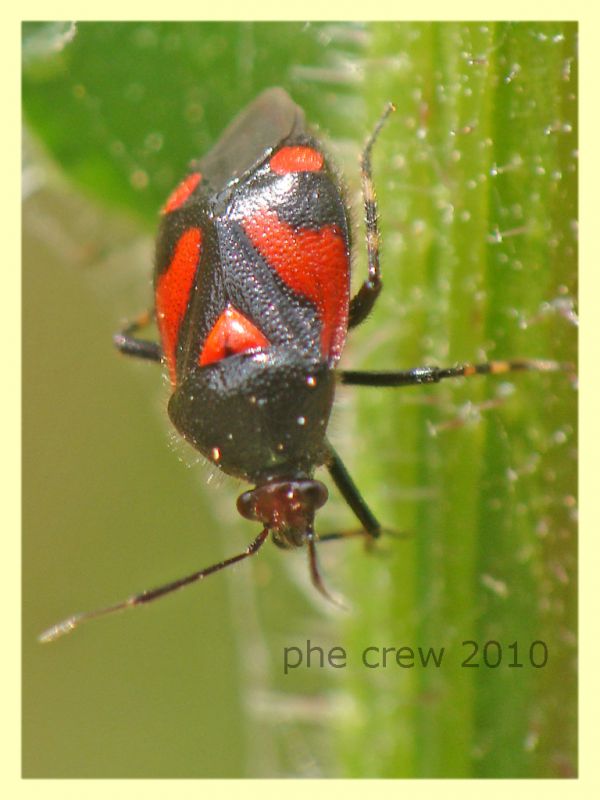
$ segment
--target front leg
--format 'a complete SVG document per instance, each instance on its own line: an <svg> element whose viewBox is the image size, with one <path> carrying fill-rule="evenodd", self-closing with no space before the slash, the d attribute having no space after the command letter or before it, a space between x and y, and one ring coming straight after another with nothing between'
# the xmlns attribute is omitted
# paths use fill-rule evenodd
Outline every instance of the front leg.
<svg viewBox="0 0 600 800"><path fill-rule="evenodd" d="M372 539L377 539L381 534L381 525L370 510L340 458L328 442L329 458L326 465L337 487L363 527L363 533ZM341 534L332 534L321 537L325 539L341 538L345 535Z"/></svg>

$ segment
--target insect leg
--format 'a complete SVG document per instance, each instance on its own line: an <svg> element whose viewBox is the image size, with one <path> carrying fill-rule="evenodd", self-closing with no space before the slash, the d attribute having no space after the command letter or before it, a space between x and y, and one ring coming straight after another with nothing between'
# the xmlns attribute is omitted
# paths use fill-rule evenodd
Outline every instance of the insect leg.
<svg viewBox="0 0 600 800"><path fill-rule="evenodd" d="M447 368L432 366L419 367L402 371L341 371L338 376L342 384L360 386L383 387L396 387L437 383L446 378L471 377L475 375L489 374L496 375L517 371L538 371L543 372L562 371L573 373L574 369L573 365L549 360L525 359L515 359L513 360L498 360L477 364L462 364Z"/></svg>
<svg viewBox="0 0 600 800"><path fill-rule="evenodd" d="M161 362L163 354L161 346L156 342L136 338L133 334L150 324L153 318L153 312L150 309L139 316L121 332L113 336L113 341L118 350L123 354L157 362Z"/></svg>
<svg viewBox="0 0 600 800"><path fill-rule="evenodd" d="M373 307L382 287L379 259L379 237L377 204L372 177L371 162L371 151L377 137L389 115L396 108L390 102L382 114L366 144L361 157L361 172L362 186L365 210L365 218L367 241L368 269L368 276L356 295L350 300L349 327L354 327L362 322L368 315Z"/></svg>
<svg viewBox="0 0 600 800"><path fill-rule="evenodd" d="M366 534L374 539L378 538L381 533L381 526L367 505L338 455L329 443L328 445L330 457L327 463L327 467L336 485L344 498L362 525ZM321 538L340 538L344 535L332 534Z"/></svg>

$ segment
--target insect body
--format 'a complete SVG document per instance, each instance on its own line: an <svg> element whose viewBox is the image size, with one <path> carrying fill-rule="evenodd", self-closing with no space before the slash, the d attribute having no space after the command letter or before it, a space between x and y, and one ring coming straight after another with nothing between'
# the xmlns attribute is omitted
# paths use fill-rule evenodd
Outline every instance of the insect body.
<svg viewBox="0 0 600 800"><path fill-rule="evenodd" d="M113 606L71 617L42 634L42 641L50 641L88 619L155 599L256 553L269 535L283 548L307 546L312 583L326 596L316 560L314 515L329 497L325 485L314 477L315 469L324 465L361 525L360 533L375 540L382 530L325 434L337 383L374 386L401 386L437 382L446 378L521 369L556 369L555 362L529 361L495 362L446 368L424 367L398 372L352 372L336 370L348 330L366 319L381 289L376 201L371 180L370 155L375 139L393 106L388 106L366 144L361 163L367 233L368 275L357 294L350 299L350 243L348 215L338 183L318 141L309 133L302 111L281 88L267 89L234 120L209 154L192 164L188 175L165 202L157 241L154 310L139 318L114 340L123 353L167 364L172 391L168 406L169 417L180 434L221 470L254 485L239 497L237 507L242 516L261 524L261 531L244 552L161 587L134 596ZM161 344L138 338L136 333L154 317L159 328ZM349 534L339 533L320 537L335 538Z"/></svg>

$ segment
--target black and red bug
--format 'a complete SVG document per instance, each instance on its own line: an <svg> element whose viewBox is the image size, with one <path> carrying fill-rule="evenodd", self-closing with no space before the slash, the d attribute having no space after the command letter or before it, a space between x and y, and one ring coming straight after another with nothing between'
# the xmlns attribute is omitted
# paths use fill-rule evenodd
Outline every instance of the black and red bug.
<svg viewBox="0 0 600 800"><path fill-rule="evenodd" d="M241 516L261 524L261 531L244 552L155 589L143 592L112 606L73 616L42 634L42 641L51 641L88 619L151 601L255 554L269 536L283 549L307 546L312 583L327 596L317 565L314 514L329 498L325 485L312 476L323 465L362 526L359 532L371 540L380 537L381 528L325 434L337 383L378 387L393 387L432 383L448 378L523 369L550 370L560 367L553 361L499 361L442 368L428 366L393 372L360 372L337 370L348 330L360 324L369 314L381 290L377 209L371 177L371 149L393 106L387 106L362 152L361 171L367 234L368 276L355 296L350 298L350 228L348 214L336 176L319 143L307 128L303 112L280 87L265 90L231 123L213 149L196 163L164 204L157 242L153 307L114 338L118 349L126 354L167 364L172 391L168 405L168 414L178 432L220 470L254 485L236 501ZM161 344L137 338L137 331L155 319ZM331 539L349 534L339 533L319 537Z"/></svg>

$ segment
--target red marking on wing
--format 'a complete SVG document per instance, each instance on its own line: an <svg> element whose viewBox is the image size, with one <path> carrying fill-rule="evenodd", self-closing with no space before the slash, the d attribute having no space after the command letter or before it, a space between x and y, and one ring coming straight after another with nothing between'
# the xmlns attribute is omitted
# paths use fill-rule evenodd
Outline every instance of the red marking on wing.
<svg viewBox="0 0 600 800"><path fill-rule="evenodd" d="M272 157L269 163L271 171L277 174L283 174L297 172L308 172L321 170L324 162L323 155L318 151L306 146L288 146L281 149Z"/></svg>
<svg viewBox="0 0 600 800"><path fill-rule="evenodd" d="M222 313L207 337L198 361L201 366L217 362L229 356L252 350L269 346L269 341L253 323L230 305Z"/></svg>
<svg viewBox="0 0 600 800"><path fill-rule="evenodd" d="M189 228L182 235L177 244L171 261L166 271L160 276L156 287L155 298L157 321L172 384L176 385L176 351L180 327L186 312L200 257L201 249L202 233L199 228Z"/></svg>
<svg viewBox="0 0 600 800"><path fill-rule="evenodd" d="M161 213L165 214L170 213L182 206L198 185L202 179L202 175L198 172L194 172L187 176L173 191L168 198L163 208Z"/></svg>
<svg viewBox="0 0 600 800"><path fill-rule="evenodd" d="M244 230L255 247L290 289L309 299L315 305L322 323L321 346L324 357L335 361L339 359L344 343L347 330L349 305L349 255L345 239L337 225L328 225L318 230L304 229L296 230L286 223L280 221L274 211L263 210L243 221Z"/></svg>

